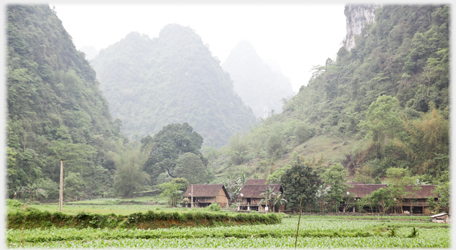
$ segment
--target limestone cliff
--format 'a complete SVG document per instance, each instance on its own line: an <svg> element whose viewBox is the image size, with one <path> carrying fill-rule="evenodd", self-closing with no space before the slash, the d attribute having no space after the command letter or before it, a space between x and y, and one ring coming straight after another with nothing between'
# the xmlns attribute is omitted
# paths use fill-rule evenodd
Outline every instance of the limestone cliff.
<svg viewBox="0 0 456 250"><path fill-rule="evenodd" d="M345 42L345 49L348 51L352 49L355 45L355 36L360 34L365 24L371 23L375 22L375 10L381 7L381 5L373 4L369 4L367 5L346 5L345 8L344 13L346 17L346 30L347 32Z"/></svg>

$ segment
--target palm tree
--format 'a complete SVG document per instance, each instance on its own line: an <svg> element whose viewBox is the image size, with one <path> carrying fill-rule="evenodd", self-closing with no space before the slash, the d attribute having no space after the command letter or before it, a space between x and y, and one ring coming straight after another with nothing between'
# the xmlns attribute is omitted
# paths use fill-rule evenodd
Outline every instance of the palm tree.
<svg viewBox="0 0 456 250"><path fill-rule="evenodd" d="M235 177L229 176L229 178L223 182L223 183L229 194L232 202L235 198L237 196L244 185L246 180L246 176L244 172L240 177Z"/></svg>
<svg viewBox="0 0 456 250"><path fill-rule="evenodd" d="M283 194L281 192L277 192L279 193L274 197L273 198L273 212L275 212L275 207L278 203L279 206L284 205L287 203L287 199L286 201L283 197Z"/></svg>
<svg viewBox="0 0 456 250"><path fill-rule="evenodd" d="M268 207L269 203L272 202L273 197L277 196L277 194L278 193L274 192L275 187L271 188L269 185L268 188L262 193L261 194L264 198L259 201L258 206L262 206L260 205L264 202L266 203L266 207Z"/></svg>

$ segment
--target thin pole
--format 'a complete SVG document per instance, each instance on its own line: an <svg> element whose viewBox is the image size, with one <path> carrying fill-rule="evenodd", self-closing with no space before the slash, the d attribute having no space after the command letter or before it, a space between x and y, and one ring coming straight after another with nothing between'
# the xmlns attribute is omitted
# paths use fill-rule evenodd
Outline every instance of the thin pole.
<svg viewBox="0 0 456 250"><path fill-rule="evenodd" d="M59 160L61 161L60 176L60 185L59 202L59 212L62 212L63 210L63 159Z"/></svg>
<svg viewBox="0 0 456 250"><path fill-rule="evenodd" d="M268 195L266 195L266 207L264 208L268 209ZM269 210L264 211L267 213L268 211Z"/></svg>
<svg viewBox="0 0 456 250"><path fill-rule="evenodd" d="M193 208L193 182L191 185L191 208Z"/></svg>
<svg viewBox="0 0 456 250"><path fill-rule="evenodd" d="M302 199L304 198L301 198L300 205L300 212L298 222L297 228L296 239L295 244L295 248L296 250L297 242L298 234L299 230L300 220L302 212Z"/></svg>

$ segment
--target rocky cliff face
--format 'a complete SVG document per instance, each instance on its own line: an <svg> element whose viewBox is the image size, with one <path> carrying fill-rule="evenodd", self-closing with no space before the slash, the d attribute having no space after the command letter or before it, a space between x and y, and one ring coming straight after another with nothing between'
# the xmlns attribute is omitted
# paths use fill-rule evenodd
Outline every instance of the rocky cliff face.
<svg viewBox="0 0 456 250"><path fill-rule="evenodd" d="M381 5L373 4L367 5L346 5L345 8L344 13L346 17L346 29L347 31L345 43L345 49L348 51L352 49L355 45L355 36L360 34L365 24L371 23L375 22L375 10L381 7Z"/></svg>

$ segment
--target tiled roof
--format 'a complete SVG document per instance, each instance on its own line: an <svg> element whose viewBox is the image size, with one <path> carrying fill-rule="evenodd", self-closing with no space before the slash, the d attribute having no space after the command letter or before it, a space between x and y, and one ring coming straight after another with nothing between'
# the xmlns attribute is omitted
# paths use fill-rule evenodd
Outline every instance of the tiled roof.
<svg viewBox="0 0 456 250"><path fill-rule="evenodd" d="M250 179L246 180L246 181L244 185L265 185L267 181L266 179Z"/></svg>
<svg viewBox="0 0 456 250"><path fill-rule="evenodd" d="M386 188L387 185L385 184L357 184L347 183L348 185L353 186L353 188L349 188L346 190L355 196L355 197L360 198L361 198L381 188Z"/></svg>
<svg viewBox="0 0 456 250"><path fill-rule="evenodd" d="M211 185L201 185L193 184L193 197L215 197L219 192L221 188L223 189L228 199L229 199L229 196L223 184ZM186 197L190 197L191 189L191 184L182 196Z"/></svg>
<svg viewBox="0 0 456 250"><path fill-rule="evenodd" d="M274 189L273 193L279 191L283 193L282 185L278 184L271 184L269 185L246 185L241 189L239 193L238 198L242 197L243 198L263 198L263 195L260 194L264 192L267 190L268 186Z"/></svg>
<svg viewBox="0 0 456 250"><path fill-rule="evenodd" d="M407 186L407 194L406 198L422 198L435 197L439 197L431 192L435 189L435 186L433 185L421 185L421 189L416 191L413 190L414 187L418 187L416 186ZM412 195L415 194L414 196Z"/></svg>
<svg viewBox="0 0 456 250"><path fill-rule="evenodd" d="M348 188L347 191L355 195L355 197L361 198L381 188L385 188L388 186L385 184L360 184L346 183L354 187L352 188ZM407 195L403 198L420 198L437 197L432 192L436 186L432 185L420 185L421 189L419 190L414 191L413 189L419 186L407 186Z"/></svg>

